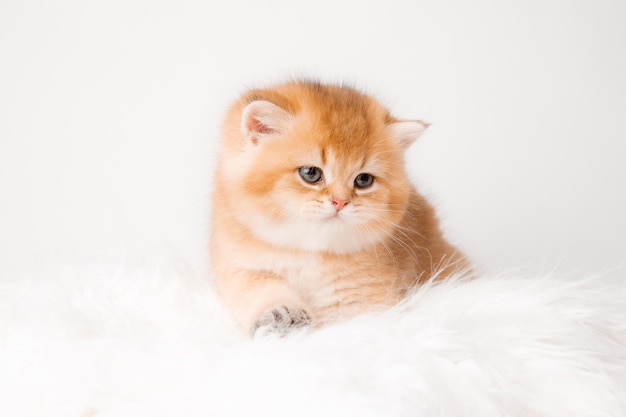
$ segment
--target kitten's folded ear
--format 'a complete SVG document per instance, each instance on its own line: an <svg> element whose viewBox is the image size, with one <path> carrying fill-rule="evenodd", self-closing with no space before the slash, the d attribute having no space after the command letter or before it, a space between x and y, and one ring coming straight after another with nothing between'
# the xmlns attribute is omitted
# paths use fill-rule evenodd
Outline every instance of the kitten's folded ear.
<svg viewBox="0 0 626 417"><path fill-rule="evenodd" d="M287 129L292 118L292 115L280 107L268 101L261 100L257 100L248 104L244 109L242 113L242 122L241 127L243 135L255 145L263 138L278 134L284 133Z"/></svg>
<svg viewBox="0 0 626 417"><path fill-rule="evenodd" d="M403 149L407 149L415 140L421 136L421 135L430 124L417 120L415 121L402 121L391 123L386 127L388 133L398 144Z"/></svg>

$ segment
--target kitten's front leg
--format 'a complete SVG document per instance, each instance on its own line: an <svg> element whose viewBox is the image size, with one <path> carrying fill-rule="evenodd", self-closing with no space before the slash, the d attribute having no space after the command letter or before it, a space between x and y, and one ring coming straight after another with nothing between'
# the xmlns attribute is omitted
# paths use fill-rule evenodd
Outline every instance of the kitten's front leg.
<svg viewBox="0 0 626 417"><path fill-rule="evenodd" d="M283 278L267 271L230 270L224 273L216 275L216 287L224 302L231 311L238 324L253 337L258 332L285 335L294 329L300 328L311 324L312 320L307 307L300 297Z"/></svg>

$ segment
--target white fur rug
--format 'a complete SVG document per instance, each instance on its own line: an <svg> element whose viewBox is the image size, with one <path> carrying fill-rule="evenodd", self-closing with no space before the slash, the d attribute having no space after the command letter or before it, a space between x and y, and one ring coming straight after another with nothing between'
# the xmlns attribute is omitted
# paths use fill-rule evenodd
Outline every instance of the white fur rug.
<svg viewBox="0 0 626 417"><path fill-rule="evenodd" d="M406 304L384 314L372 315L315 332L279 339L246 340L232 325L204 281L175 261L130 266L112 263L50 272L43 277L0 283L0 415L8 417L27 416L127 416L131 417L182 416L455 416L626 416L626 286L618 281L599 278L572 279L564 276L485 275L473 281L454 280L422 288Z"/></svg>

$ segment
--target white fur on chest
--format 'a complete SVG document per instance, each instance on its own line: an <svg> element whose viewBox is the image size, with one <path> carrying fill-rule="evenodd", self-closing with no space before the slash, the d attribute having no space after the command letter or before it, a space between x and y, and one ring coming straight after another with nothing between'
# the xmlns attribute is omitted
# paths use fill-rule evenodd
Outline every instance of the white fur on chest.
<svg viewBox="0 0 626 417"><path fill-rule="evenodd" d="M263 271L270 271L280 276L288 282L301 296L307 300L312 300L313 298L322 294L323 290L327 286L332 274L329 266L324 263L320 254L315 252L293 254L293 253L278 251L280 252L266 253L248 254L243 261L247 269Z"/></svg>

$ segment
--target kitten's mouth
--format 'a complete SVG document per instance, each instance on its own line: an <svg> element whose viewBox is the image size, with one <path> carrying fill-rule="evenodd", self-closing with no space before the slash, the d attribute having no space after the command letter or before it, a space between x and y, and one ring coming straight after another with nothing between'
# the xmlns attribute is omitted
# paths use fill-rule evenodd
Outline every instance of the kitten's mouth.
<svg viewBox="0 0 626 417"><path fill-rule="evenodd" d="M330 222L342 221L344 220L344 216L339 212L335 212L335 213L330 214L324 218L325 221Z"/></svg>

